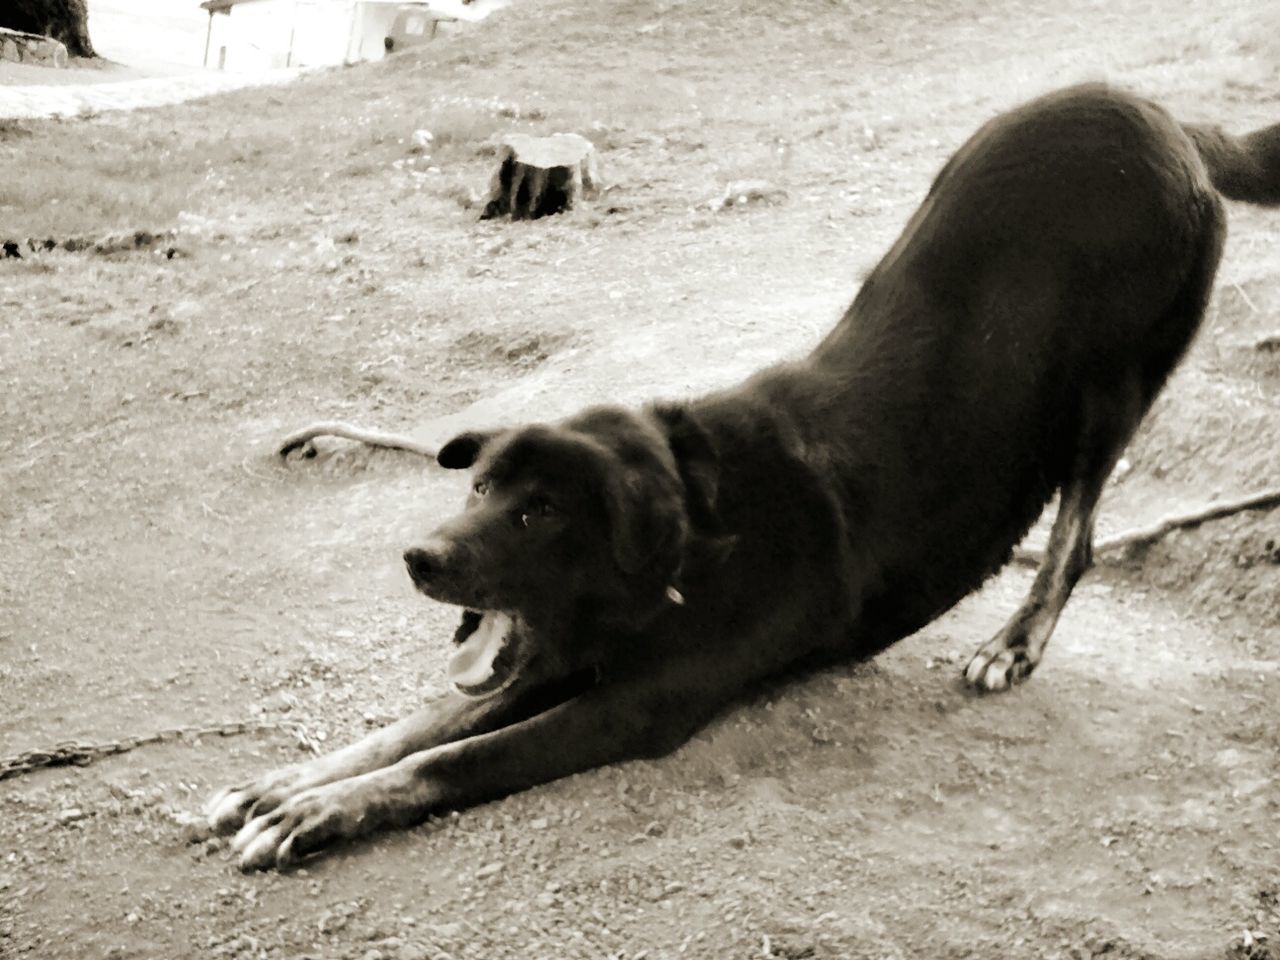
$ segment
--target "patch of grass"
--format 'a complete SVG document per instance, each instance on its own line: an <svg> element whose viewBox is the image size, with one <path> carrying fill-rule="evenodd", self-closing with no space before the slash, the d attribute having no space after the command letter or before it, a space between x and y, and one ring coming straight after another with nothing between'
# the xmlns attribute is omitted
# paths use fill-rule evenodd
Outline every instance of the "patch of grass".
<svg viewBox="0 0 1280 960"><path fill-rule="evenodd" d="M0 185L0 223L6 236L66 236L125 229L161 229L174 225L180 212L218 210L264 194L291 194L300 200L324 200L323 193L353 180L374 180L410 154L429 155L459 165L490 157L502 132L562 129L540 108L526 108L504 95L441 94L425 102L381 94L384 86L403 81L394 71L369 69L362 87L342 83L344 72L309 77L264 99L259 91L245 91L208 99L197 105L105 115L91 120L6 123L0 127L0 168L7 172ZM428 144L415 144L414 133L426 129L433 135Z"/></svg>
<svg viewBox="0 0 1280 960"><path fill-rule="evenodd" d="M461 148L474 154L482 148L493 145L501 135L513 129L511 118L500 113L503 108L514 109L498 101L456 100L451 98L432 105L420 128L429 130L433 137L427 152Z"/></svg>
<svg viewBox="0 0 1280 960"><path fill-rule="evenodd" d="M0 142L28 137L32 134L28 125L22 121L11 119L0 119Z"/></svg>
<svg viewBox="0 0 1280 960"><path fill-rule="evenodd" d="M119 230L162 229L172 224L180 211L197 206L220 186L227 171L255 164L269 168L268 154L279 144L258 131L244 138L181 137L158 122L155 115L139 115L136 128L120 130L120 119L81 121L82 125L62 123L31 124L31 135L19 145L0 138L0 164L7 172L0 184L0 218L5 234L60 238Z"/></svg>

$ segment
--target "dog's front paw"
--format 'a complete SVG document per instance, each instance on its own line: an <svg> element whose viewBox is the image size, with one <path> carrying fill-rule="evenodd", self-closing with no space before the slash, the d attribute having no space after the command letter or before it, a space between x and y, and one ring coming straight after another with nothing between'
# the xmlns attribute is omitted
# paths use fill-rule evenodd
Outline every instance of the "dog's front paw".
<svg viewBox="0 0 1280 960"><path fill-rule="evenodd" d="M245 871L287 867L338 840L354 837L372 826L366 814L368 810L367 785L359 779L332 783L308 789L248 818L232 842L232 849L240 854L239 867ZM239 791L229 794L225 801L229 805L237 797Z"/></svg>
<svg viewBox="0 0 1280 960"><path fill-rule="evenodd" d="M226 788L214 795L206 805L205 811L210 827L215 833L224 834L235 832L251 820L273 810L290 797L304 789L308 785L290 767L264 776L246 785Z"/></svg>

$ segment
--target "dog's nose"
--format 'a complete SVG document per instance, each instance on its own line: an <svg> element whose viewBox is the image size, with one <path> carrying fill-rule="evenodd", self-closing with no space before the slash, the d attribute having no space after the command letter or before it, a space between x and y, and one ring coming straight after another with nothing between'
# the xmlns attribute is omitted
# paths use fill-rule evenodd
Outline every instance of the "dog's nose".
<svg viewBox="0 0 1280 960"><path fill-rule="evenodd" d="M447 544L437 541L429 543L422 547L417 547L406 550L403 556L409 573L414 582L420 584L428 584L444 569L447 553Z"/></svg>

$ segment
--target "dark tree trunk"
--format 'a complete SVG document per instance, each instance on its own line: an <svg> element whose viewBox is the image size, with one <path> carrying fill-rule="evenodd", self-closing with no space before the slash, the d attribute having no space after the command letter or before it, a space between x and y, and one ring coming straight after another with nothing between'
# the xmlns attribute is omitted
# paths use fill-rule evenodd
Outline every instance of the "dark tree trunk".
<svg viewBox="0 0 1280 960"><path fill-rule="evenodd" d="M31 33L47 35L62 42L71 56L84 57L95 56L90 40L87 23L87 0L0 0L0 26Z"/></svg>
<svg viewBox="0 0 1280 960"><path fill-rule="evenodd" d="M573 209L582 197L594 196L599 188L599 176L593 145L582 136L575 134L558 134L542 137L511 133L504 139L499 156L499 166L493 177L489 197L480 219L508 216L513 220L537 218Z"/></svg>

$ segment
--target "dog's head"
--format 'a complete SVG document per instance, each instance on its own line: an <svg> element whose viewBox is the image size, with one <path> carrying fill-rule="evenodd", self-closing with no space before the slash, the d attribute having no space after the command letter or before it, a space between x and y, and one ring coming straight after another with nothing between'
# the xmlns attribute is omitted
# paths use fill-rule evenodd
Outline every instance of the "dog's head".
<svg viewBox="0 0 1280 960"><path fill-rule="evenodd" d="M443 468L472 470L472 486L463 512L439 526L423 544L404 553L409 573L418 589L432 598L481 612L465 620L450 672L461 691L482 695L501 688L537 657L546 671L560 673L588 666L592 652L575 647L574 638L589 633L625 633L642 627L665 608L683 601L676 585L693 530L712 527L719 465L706 433L679 407L668 407L639 412L596 407L560 423L499 431L463 433L446 444L436 457Z"/></svg>

